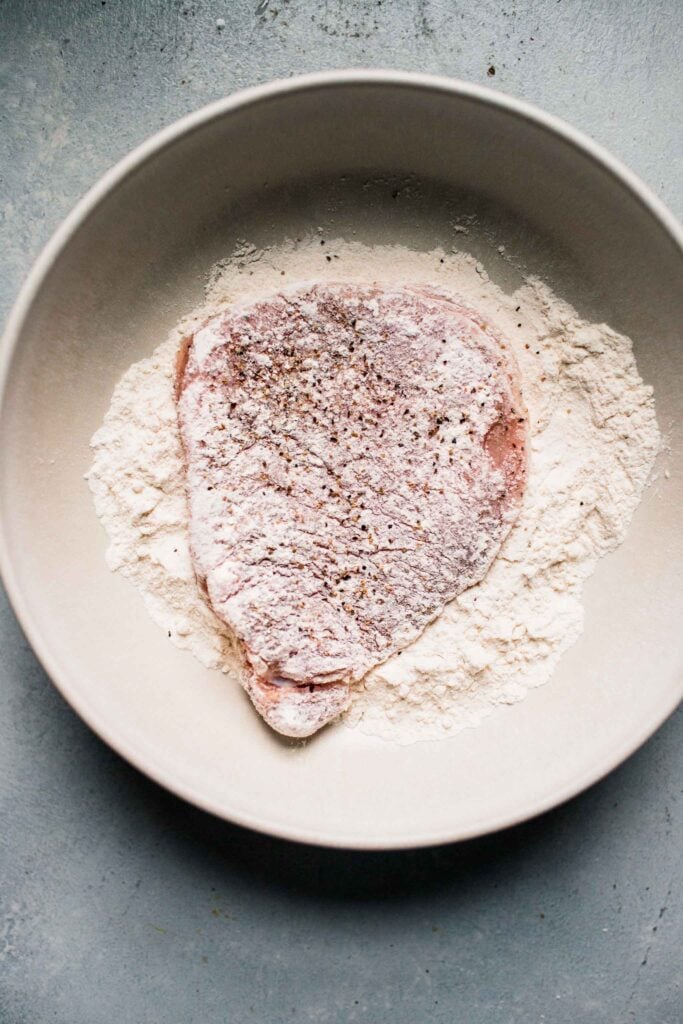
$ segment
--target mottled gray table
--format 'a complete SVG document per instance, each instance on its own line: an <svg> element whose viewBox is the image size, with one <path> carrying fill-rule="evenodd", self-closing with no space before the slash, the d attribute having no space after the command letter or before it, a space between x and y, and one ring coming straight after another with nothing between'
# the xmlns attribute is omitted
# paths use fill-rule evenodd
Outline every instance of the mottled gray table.
<svg viewBox="0 0 683 1024"><path fill-rule="evenodd" d="M0 1024L206 1024L210 1022L334 1022L490 1024L682 1024L683 712L676 713L648 745L603 783L554 813L504 834L459 846L403 854L351 854L291 845L221 824L166 794L121 761L86 729L50 686L3 600L0 619ZM236 88L300 71L343 66L391 66L445 73L487 84L535 102L586 130L640 173L679 215L683 210L681 131L683 22L678 0L477 1L213 0L0 0L0 215L2 226L0 305L4 314L39 248L76 199L111 163L161 125Z"/></svg>

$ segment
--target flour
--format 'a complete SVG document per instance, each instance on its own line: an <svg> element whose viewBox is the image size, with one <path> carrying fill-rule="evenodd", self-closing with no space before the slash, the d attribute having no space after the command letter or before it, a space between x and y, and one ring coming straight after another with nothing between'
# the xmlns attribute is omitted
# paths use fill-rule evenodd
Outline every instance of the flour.
<svg viewBox="0 0 683 1024"><path fill-rule="evenodd" d="M108 566L133 582L140 591L149 613L177 646L190 650L207 667L229 671L235 664L230 636L203 600L196 583L187 538L187 509L184 488L184 465L178 429L174 397L174 370L180 335L176 332L148 358L131 366L117 386L103 424L91 440L94 458L88 477L97 513L107 530L110 542L105 556Z"/></svg>
<svg viewBox="0 0 683 1024"><path fill-rule="evenodd" d="M230 301L258 298L299 279L444 285L484 315L511 344L521 370L530 423L529 475L522 512L485 579L455 599L414 644L369 673L357 687L343 724L398 742L438 738L478 723L498 705L518 702L530 688L548 681L562 653L577 639L583 626L581 587L601 556L622 542L661 445L651 391L639 378L629 340L604 325L587 323L537 279L530 279L510 297L494 286L481 264L461 253L418 253L399 247L375 247L314 237L264 252L246 244L212 271L205 304L184 320L151 357L131 367L116 387L104 424L92 439L94 458L88 477L97 512L109 534L108 565L136 584L150 613L177 646L190 650L204 665L237 675L238 665L230 636L206 604L195 582L188 546L184 474L173 392L174 364L180 339Z"/></svg>

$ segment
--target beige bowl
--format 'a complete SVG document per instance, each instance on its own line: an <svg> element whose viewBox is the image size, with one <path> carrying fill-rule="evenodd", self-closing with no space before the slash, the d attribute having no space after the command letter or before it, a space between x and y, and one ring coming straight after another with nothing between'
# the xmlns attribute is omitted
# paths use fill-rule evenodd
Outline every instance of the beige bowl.
<svg viewBox="0 0 683 1024"><path fill-rule="evenodd" d="M189 116L142 145L100 181L61 227L36 264L11 315L3 346L0 467L1 559L5 582L18 616L41 661L73 708L116 750L167 788L222 817L285 837L349 847L413 846L468 837L509 825L551 807L594 782L639 747L681 699L681 396L683 376L683 254L680 228L642 183L592 142L547 115L493 92L444 79L384 72L343 72L305 77L249 90ZM519 273L496 254L498 244L592 319L604 320L634 338L640 372L654 386L659 419L672 447L664 459L672 474L649 488L624 545L601 565L586 589L586 630L547 686L450 740L400 748L334 727L302 747L281 742L260 723L241 691L174 648L148 617L136 592L104 566L105 541L83 475L89 464L88 440L103 418L115 382L131 362L149 353L178 318L200 301L206 270L242 237L263 245L321 225L326 232L372 242L403 242L422 248L454 245L453 223L470 212L478 216L466 244L504 287L519 283Z"/></svg>

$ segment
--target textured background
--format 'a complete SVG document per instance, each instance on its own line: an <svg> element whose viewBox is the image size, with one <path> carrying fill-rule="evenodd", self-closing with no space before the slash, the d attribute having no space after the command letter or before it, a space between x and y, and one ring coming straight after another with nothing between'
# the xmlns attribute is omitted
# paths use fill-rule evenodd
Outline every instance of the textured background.
<svg viewBox="0 0 683 1024"><path fill-rule="evenodd" d="M0 1024L205 1024L209 1022L367 1022L459 1024L680 1024L683 1019L683 712L679 710L645 748L599 786L552 814L500 835L460 846L382 855L319 850L272 840L215 821L161 791L116 757L83 726L47 682L4 601L0 605ZM383 66L445 73L492 86L537 103L594 136L643 176L678 215L683 212L681 131L683 15L678 0L546 0L450 2L443 0L247 0L0 0L0 311L4 315L38 250L74 202L107 167L161 125L236 88L303 71L346 66Z"/></svg>

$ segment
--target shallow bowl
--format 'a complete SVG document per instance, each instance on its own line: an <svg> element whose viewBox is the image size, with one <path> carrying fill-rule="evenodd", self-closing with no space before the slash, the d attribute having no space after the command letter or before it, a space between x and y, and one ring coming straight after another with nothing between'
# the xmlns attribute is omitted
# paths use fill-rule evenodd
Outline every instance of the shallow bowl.
<svg viewBox="0 0 683 1024"><path fill-rule="evenodd" d="M280 82L242 92L185 118L142 145L103 178L70 215L39 258L10 316L2 352L0 426L0 556L5 583L25 632L59 690L96 732L129 761L175 793L227 819L293 839L350 847L406 847L471 837L521 821L555 805L597 780L637 748L675 707L683 694L681 557L683 252L680 230L668 212L633 174L584 136L540 111L491 91L444 79L386 72L336 72ZM602 562L586 589L586 630L545 687L448 740L397 747L338 726L301 745L283 743L262 725L240 690L172 646L146 613L137 593L104 566L105 538L83 476L89 464L89 438L101 421L117 380L130 363L151 352L181 315L199 304L208 268L244 239L261 246L317 229L371 243L400 242L419 249L462 247L483 261L494 280L512 290L526 273L536 273L587 317L607 322L633 337L641 375L654 386L659 420L670 447L663 457L671 479L663 475L648 489L623 547Z"/></svg>

